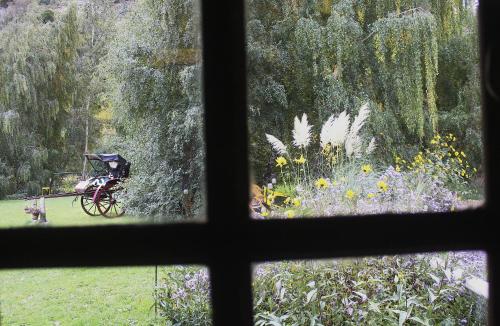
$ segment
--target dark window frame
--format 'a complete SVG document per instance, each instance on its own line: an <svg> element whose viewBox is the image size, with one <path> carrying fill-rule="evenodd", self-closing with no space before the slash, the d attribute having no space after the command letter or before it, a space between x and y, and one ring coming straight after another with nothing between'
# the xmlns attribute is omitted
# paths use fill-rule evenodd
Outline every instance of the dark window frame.
<svg viewBox="0 0 500 326"><path fill-rule="evenodd" d="M500 4L493 0L482 0L479 10L483 120L484 124L486 183L486 204L479 209L453 213L403 215L382 215L351 218L347 217L262 221L250 220L248 212L248 185L245 33L244 0L223 0L212 3L202 0L202 11L207 189L207 223L49 228L0 229L0 268L17 268L186 264L201 264L209 267L211 276L213 319L215 325L252 325L251 264L271 260L336 258L336 257L411 253L448 250L485 250L488 254L490 290L489 315L491 325L500 324L500 258L498 252L498 240L495 233L495 211L493 205L500 198L494 187L500 173L500 145L499 128L500 124L499 41L495 34L500 28L496 13L500 12Z"/></svg>

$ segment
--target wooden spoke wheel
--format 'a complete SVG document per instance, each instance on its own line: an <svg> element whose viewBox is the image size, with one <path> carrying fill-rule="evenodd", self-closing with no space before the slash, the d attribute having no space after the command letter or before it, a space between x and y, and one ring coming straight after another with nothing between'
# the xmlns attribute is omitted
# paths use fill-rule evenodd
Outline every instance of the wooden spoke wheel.
<svg viewBox="0 0 500 326"><path fill-rule="evenodd" d="M117 194L109 190L105 190L100 197L99 204L97 207L100 213L104 216L110 218L119 217L125 214L125 210L122 201L113 194Z"/></svg>
<svg viewBox="0 0 500 326"><path fill-rule="evenodd" d="M100 205L104 205L108 204L105 202L101 203L99 199L98 199L96 204L93 200L94 194L96 190L96 187L91 187L87 189L86 189L84 193L81 197L81 206L85 213L91 216L101 216L103 211L107 212L108 209L109 211L110 206L104 206L100 207Z"/></svg>

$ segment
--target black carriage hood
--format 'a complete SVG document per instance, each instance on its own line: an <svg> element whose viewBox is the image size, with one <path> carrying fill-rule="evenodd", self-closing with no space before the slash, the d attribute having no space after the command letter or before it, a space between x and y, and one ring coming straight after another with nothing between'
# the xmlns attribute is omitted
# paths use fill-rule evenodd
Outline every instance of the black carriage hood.
<svg viewBox="0 0 500 326"><path fill-rule="evenodd" d="M118 154L85 154L86 157L90 160L97 160L105 162L127 162L125 159Z"/></svg>

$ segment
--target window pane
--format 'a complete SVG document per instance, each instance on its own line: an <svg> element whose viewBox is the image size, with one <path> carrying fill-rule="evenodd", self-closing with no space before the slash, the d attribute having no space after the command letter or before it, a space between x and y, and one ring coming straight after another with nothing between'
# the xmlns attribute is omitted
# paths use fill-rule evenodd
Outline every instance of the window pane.
<svg viewBox="0 0 500 326"><path fill-rule="evenodd" d="M477 12L477 1L388 1L340 0L279 2L272 0L247 0L247 35L249 124L252 175L252 206L255 218L284 218L298 216L318 216L372 214L387 212L434 212L451 211L481 206L483 198L483 181Z"/></svg>
<svg viewBox="0 0 500 326"><path fill-rule="evenodd" d="M35 1L7 1L0 9L0 123L0 227L32 225L31 216L38 224L41 207L40 196L44 195L47 219L52 226L150 222L200 219L204 216L203 184L204 180L201 87L201 40L198 1L163 0L159 1L125 1L89 0L74 2L54 0ZM61 194L71 198L48 199ZM70 211L73 201L79 211ZM38 202L23 201L34 196ZM101 217L122 217L116 220Z"/></svg>
<svg viewBox="0 0 500 326"><path fill-rule="evenodd" d="M454 253L424 254L405 256L391 256L333 260L334 261L301 261L266 263L255 266L253 284L255 325L291 324L304 325L391 325L395 324L436 325L484 325L487 321L487 305L488 285L486 281L486 255L480 252L456 252Z"/></svg>
<svg viewBox="0 0 500 326"><path fill-rule="evenodd" d="M176 267L149 266L143 267L99 268L66 268L17 270L0 270L0 321L6 325L35 325L43 324L66 325L79 323L100 325L104 324L123 325L171 325L177 323L190 325L210 323L211 309L209 299L209 289L208 272L206 268L198 267L174 266ZM203 319L193 319L203 315Z"/></svg>

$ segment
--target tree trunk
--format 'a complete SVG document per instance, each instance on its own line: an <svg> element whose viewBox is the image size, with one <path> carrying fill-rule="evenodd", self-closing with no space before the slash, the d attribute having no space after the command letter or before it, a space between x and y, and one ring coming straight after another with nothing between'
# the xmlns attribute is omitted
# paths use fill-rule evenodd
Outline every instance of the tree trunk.
<svg viewBox="0 0 500 326"><path fill-rule="evenodd" d="M89 122L90 114L89 110L90 102L90 96L87 97L86 112L86 117L85 136L85 143L84 154L87 154L88 152L88 148L89 128ZM82 178L85 179L86 177L86 165L87 161L85 157L84 158L83 163Z"/></svg>

